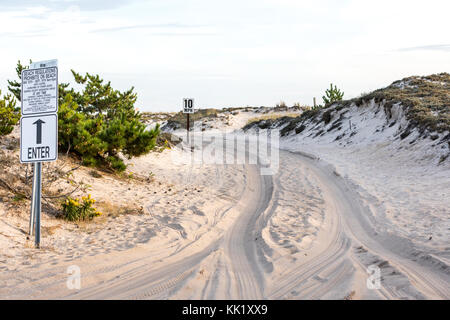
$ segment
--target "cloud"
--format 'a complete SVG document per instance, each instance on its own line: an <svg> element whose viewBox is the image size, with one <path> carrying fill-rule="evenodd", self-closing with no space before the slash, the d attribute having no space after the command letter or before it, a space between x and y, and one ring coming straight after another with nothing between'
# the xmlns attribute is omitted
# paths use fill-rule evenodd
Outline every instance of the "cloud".
<svg viewBox="0 0 450 320"><path fill-rule="evenodd" d="M71 6L62 11L53 11L45 7L40 7L26 8L23 10L19 10L12 12L5 12L0 10L0 38L6 37L9 38L38 38L46 36L57 36L60 32L66 30L68 33L71 28L82 31L87 30L90 26L83 26L90 22L80 11L78 7Z"/></svg>
<svg viewBox="0 0 450 320"><path fill-rule="evenodd" d="M199 32L187 33L186 32L180 33L160 32L158 33L149 33L145 35L150 36L163 36L178 37L185 37L193 36L191 37L202 36L215 36L218 34L214 33L203 33Z"/></svg>
<svg viewBox="0 0 450 320"><path fill-rule="evenodd" d="M441 45L431 45L419 46L415 47L401 48L395 51L405 52L414 51L421 51L425 50L430 51L450 51L450 44L445 44Z"/></svg>
<svg viewBox="0 0 450 320"><path fill-rule="evenodd" d="M12 10L16 10L26 8L39 6L48 8L54 11L61 11L66 9L71 6L77 6L80 10L85 11L94 11L115 9L141 0L94 0L96 1L88 0L61 0L57 1L53 0L42 0L38 3L34 0L16 0L12 1L6 0L0 0L0 11Z"/></svg>
<svg viewBox="0 0 450 320"><path fill-rule="evenodd" d="M189 25L170 23L166 23L168 24L150 24L132 25L115 27L107 28L96 29L91 31L91 33L98 33L111 32L128 30L139 29L151 29L155 28L170 29L194 28L198 28L205 27L205 25Z"/></svg>
<svg viewBox="0 0 450 320"><path fill-rule="evenodd" d="M14 32L0 33L0 37L17 38L32 38L48 36L51 34L51 29L41 29L41 30L22 32Z"/></svg>

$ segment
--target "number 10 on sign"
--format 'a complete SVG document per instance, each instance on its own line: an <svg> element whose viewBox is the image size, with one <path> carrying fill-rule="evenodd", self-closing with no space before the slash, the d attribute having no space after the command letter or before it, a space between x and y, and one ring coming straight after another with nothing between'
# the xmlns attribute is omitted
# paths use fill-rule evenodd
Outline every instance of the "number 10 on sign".
<svg viewBox="0 0 450 320"><path fill-rule="evenodd" d="M183 113L194 113L194 99L186 98L184 99L183 100Z"/></svg>
<svg viewBox="0 0 450 320"><path fill-rule="evenodd" d="M183 113L185 113L187 117L186 130L187 128L187 141L189 144L189 138L190 122L189 115L192 113L194 113L194 100L189 98L184 98L183 101Z"/></svg>

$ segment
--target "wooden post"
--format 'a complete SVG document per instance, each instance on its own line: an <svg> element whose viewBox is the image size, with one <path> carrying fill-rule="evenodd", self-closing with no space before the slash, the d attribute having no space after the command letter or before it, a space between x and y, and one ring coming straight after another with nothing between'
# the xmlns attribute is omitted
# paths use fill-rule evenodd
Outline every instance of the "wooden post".
<svg viewBox="0 0 450 320"><path fill-rule="evenodd" d="M187 113L187 127L186 125L187 129L187 141L189 144L189 136L190 124L189 117L190 119L190 115L191 114Z"/></svg>
<svg viewBox="0 0 450 320"><path fill-rule="evenodd" d="M314 109L316 106L316 96L315 98L314 96L313 101Z"/></svg>

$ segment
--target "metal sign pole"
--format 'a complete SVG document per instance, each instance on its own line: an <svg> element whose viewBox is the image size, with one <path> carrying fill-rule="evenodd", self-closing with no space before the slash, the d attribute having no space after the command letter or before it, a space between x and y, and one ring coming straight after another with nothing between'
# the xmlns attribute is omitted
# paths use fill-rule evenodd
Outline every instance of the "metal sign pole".
<svg viewBox="0 0 450 320"><path fill-rule="evenodd" d="M41 162L37 162L36 164L35 162L36 179L36 183L35 204L35 212L36 220L35 229L36 227L35 234L35 245L38 249L40 247L41 227L40 229L41 215L41 192L42 184L41 186L42 178L41 179L42 171L42 164Z"/></svg>
<svg viewBox="0 0 450 320"><path fill-rule="evenodd" d="M29 236L31 237L33 234L34 227L35 221L35 195L36 189L37 173L36 166L37 165L33 164L33 181L32 185L31 204L30 218L29 229Z"/></svg>
<svg viewBox="0 0 450 320"><path fill-rule="evenodd" d="M58 65L57 59L32 63L28 69L22 70L21 79L21 105L20 134L20 163L34 163L33 185L32 190L29 229L30 238L35 232L35 247L40 248L41 228L41 205L42 183L42 162L47 162L56 161L58 156Z"/></svg>

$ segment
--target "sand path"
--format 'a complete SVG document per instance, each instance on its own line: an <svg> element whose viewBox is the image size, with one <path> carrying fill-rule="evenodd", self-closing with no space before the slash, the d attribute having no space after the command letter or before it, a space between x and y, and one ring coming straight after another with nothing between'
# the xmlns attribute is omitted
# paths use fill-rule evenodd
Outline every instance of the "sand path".
<svg viewBox="0 0 450 320"><path fill-rule="evenodd" d="M196 229L192 227L192 223L166 224L183 235L176 241L167 241L167 237L140 244L126 251L106 253L65 262L50 268L35 270L28 276L33 280L22 281L13 297L34 298L101 299L337 299L397 299L450 298L450 277L447 265L422 251L403 238L379 230L384 221L376 220L370 210L370 203L365 202L330 166L308 156L280 151L280 171L272 176L262 176L257 165L214 166L202 180L195 180L195 172L191 172L192 181L207 187L214 175L222 178L218 191L207 200L213 204L206 213L206 223ZM67 265L78 265L82 272L82 289L74 291L67 288ZM367 288L368 266L377 266L381 274L381 287L375 290ZM163 214L159 214L160 223L164 224Z"/></svg>

